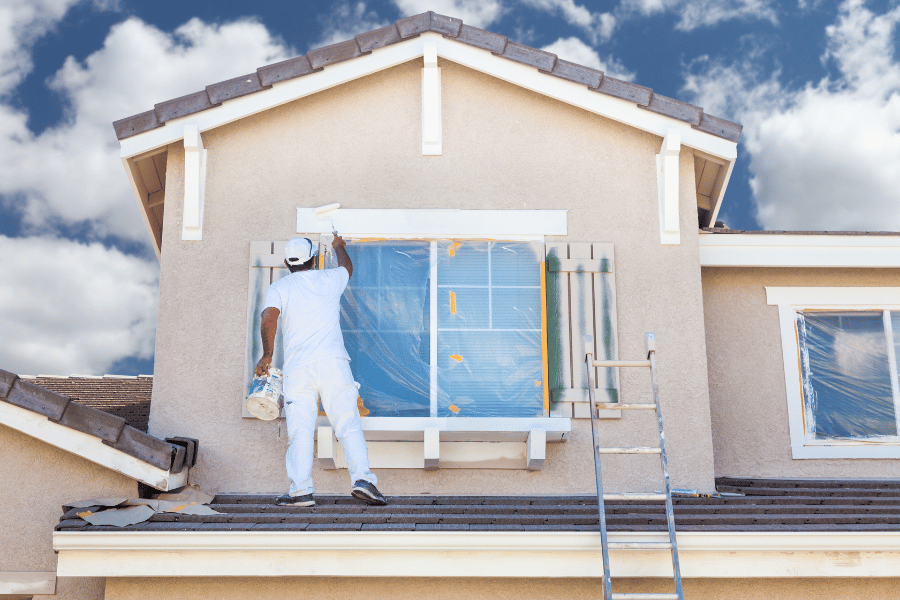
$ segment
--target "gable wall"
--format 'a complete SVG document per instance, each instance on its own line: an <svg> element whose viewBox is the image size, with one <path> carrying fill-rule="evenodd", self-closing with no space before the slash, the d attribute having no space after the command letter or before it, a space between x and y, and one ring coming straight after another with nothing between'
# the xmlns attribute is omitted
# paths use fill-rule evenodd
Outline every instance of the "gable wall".
<svg viewBox="0 0 900 600"><path fill-rule="evenodd" d="M203 242L180 240L184 150L180 143L169 147L157 347L150 433L159 436L185 435L201 439L200 464L192 470L192 480L209 490L279 492L288 487L282 460L286 442L283 423L241 419L249 241L293 238L297 206L314 207L334 202L355 208L569 209L567 241L614 242L615 248L620 358L640 358L644 331L656 331L673 479L677 486L712 490L713 473L697 237L693 156L689 148L681 151L681 246L659 244L655 160L662 139L442 60L443 157L421 156L421 61L413 61L202 134L208 162ZM575 420L569 442L548 446L548 462L540 473L497 471L380 472L386 493L590 493L593 485L589 423ZM628 485L653 489L659 485L657 458L629 458L608 461L609 487ZM603 426L612 443L652 444L655 423L629 417ZM623 399L649 399L649 380L645 372L621 374ZM318 492L343 493L346 489L346 472L315 471ZM637 423L642 434L625 435Z"/></svg>
<svg viewBox="0 0 900 600"><path fill-rule="evenodd" d="M828 287L889 287L900 286L900 271L888 269L704 268L702 274L708 352L710 397L717 476L777 478L891 478L900 476L900 461L893 459L792 459L778 306L767 306L765 286Z"/></svg>

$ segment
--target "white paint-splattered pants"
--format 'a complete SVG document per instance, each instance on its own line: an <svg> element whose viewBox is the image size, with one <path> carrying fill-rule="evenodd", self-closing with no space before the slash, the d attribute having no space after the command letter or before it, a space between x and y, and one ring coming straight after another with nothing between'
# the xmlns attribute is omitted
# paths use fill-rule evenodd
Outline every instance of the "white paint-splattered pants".
<svg viewBox="0 0 900 600"><path fill-rule="evenodd" d="M319 398L340 443L347 461L351 483L361 479L377 485L377 477L369 471L368 451L361 427L357 404L358 385L354 380L347 359L333 358L320 360L285 374L284 385L284 407L289 445L286 455L286 470L291 482L290 495L302 495L314 493L312 474L315 429Z"/></svg>

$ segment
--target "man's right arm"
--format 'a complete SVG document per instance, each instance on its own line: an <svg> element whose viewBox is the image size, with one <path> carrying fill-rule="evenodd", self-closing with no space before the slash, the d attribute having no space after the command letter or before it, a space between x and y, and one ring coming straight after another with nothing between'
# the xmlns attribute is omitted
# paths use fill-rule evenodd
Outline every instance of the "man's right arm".
<svg viewBox="0 0 900 600"><path fill-rule="evenodd" d="M352 261L351 260L345 249L346 243L341 236L336 235L332 243L334 249L337 257L339 267L345 267L348 273L348 277L352 277L353 269Z"/></svg>
<svg viewBox="0 0 900 600"><path fill-rule="evenodd" d="M274 342L277 331L278 320L280 313L279 309L272 307L268 307L262 312L262 316L260 330L263 349L263 355L258 362L254 372L257 377L265 376L272 360L274 347Z"/></svg>

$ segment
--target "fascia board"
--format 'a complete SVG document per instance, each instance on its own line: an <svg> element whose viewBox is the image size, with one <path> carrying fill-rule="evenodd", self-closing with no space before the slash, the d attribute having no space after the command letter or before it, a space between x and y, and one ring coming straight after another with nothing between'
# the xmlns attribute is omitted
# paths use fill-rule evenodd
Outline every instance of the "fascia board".
<svg viewBox="0 0 900 600"><path fill-rule="evenodd" d="M600 532L369 532L54 532L53 547L58 553L57 576L132 577L252 576L503 577L597 577L601 575ZM900 555L900 533L896 532L682 532L677 534L682 573L687 578L876 577L896 576L896 565ZM612 549L610 555L612 574L617 577L671 577L671 558L668 550L642 551ZM666 533L610 532L609 543L668 541Z"/></svg>
<svg viewBox="0 0 900 600"><path fill-rule="evenodd" d="M109 469L138 480L159 490L167 491L185 485L189 469L185 468L181 473L175 474L165 471L109 446L103 443L101 439L50 421L47 417L4 402L0 402L0 423L11 428Z"/></svg>
<svg viewBox="0 0 900 600"><path fill-rule="evenodd" d="M320 72L274 84L271 89L227 101L217 107L169 121L164 126L120 141L121 155L125 159L183 139L184 123L196 124L202 132L423 56L425 42L436 43L438 56L561 101L662 137L675 126L681 125L682 143L729 162L735 160L737 144L692 128L689 124L638 107L635 103L590 90L584 85L539 72L536 68L493 55L490 51L474 47L429 31L418 37L378 49L367 55L329 66Z"/></svg>
<svg viewBox="0 0 900 600"><path fill-rule="evenodd" d="M704 267L727 266L762 267L831 267L864 268L900 268L900 236L820 235L789 235L719 234L701 232L699 239L700 264Z"/></svg>

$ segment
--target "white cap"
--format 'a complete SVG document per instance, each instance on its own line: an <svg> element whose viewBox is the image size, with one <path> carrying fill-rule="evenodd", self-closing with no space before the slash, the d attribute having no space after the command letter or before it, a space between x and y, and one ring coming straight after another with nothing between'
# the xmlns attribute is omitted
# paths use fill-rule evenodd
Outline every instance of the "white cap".
<svg viewBox="0 0 900 600"><path fill-rule="evenodd" d="M285 247L285 259L291 265L299 265L305 263L312 257L316 256L317 252L312 242L307 238L297 237L290 240Z"/></svg>

